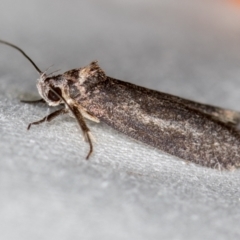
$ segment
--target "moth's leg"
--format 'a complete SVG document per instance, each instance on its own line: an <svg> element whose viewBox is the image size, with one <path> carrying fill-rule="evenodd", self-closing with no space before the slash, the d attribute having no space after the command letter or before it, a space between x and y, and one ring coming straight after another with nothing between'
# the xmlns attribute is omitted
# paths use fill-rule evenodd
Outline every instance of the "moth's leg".
<svg viewBox="0 0 240 240"><path fill-rule="evenodd" d="M85 139L89 144L90 148L89 152L86 158L87 159L88 159L93 151L93 147L90 135L90 130L86 124L85 122L82 114L76 106L71 106L72 112L76 118L81 129L82 129Z"/></svg>
<svg viewBox="0 0 240 240"><path fill-rule="evenodd" d="M64 114L68 112L68 110L64 108L60 109L48 115L42 119L38 121L30 123L27 128L27 130L29 130L32 124L33 125L37 125L42 123L46 121L49 122L61 114Z"/></svg>
<svg viewBox="0 0 240 240"><path fill-rule="evenodd" d="M83 111L80 110L81 114L82 113L83 117L84 117L91 121L98 123L101 121L96 117L86 111L83 110Z"/></svg>
<svg viewBox="0 0 240 240"><path fill-rule="evenodd" d="M37 100L31 100L33 101L29 100L31 101L27 100L21 100L21 102L31 104L42 103L46 103L44 99L41 99Z"/></svg>

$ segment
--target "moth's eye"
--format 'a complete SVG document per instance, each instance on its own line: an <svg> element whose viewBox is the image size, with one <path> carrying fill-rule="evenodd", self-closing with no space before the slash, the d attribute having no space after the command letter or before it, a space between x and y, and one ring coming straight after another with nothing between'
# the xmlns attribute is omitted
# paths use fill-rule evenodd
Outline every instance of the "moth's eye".
<svg viewBox="0 0 240 240"><path fill-rule="evenodd" d="M61 99L57 96L59 95L62 96L61 91L61 89L57 87L55 88L51 88L56 92L54 92L51 90L50 89L47 96L48 98L49 99L54 102L58 101Z"/></svg>

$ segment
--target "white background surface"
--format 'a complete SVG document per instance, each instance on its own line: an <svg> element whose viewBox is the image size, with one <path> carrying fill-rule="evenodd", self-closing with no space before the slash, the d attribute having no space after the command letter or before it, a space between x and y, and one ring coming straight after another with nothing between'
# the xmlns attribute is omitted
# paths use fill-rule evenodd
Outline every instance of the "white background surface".
<svg viewBox="0 0 240 240"><path fill-rule="evenodd" d="M102 124L88 123L97 141L94 145L94 153L89 162L84 160L89 146L84 142L75 120L66 116L60 117L52 122L32 127L31 131L26 130L27 124L42 118L52 110L43 105L27 105L19 102L20 98L39 98L35 85L38 75L32 66L16 51L1 44L0 52L0 239L60 239L236 239L240 237L239 223L240 219L240 172L220 172L184 162L145 145L134 141ZM41 0L16 2L2 0L0 4L0 38L11 42L23 48L33 59L42 71L54 64L53 70L60 68L62 72L70 69L87 65L91 61L97 59L107 75L150 88L218 106L239 110L240 68L240 9L226 1L143 1L139 0L125 1L49 1Z"/></svg>

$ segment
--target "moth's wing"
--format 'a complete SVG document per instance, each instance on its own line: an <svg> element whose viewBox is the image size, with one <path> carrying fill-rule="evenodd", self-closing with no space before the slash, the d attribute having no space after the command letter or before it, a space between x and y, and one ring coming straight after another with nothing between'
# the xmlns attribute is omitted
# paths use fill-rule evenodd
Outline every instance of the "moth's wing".
<svg viewBox="0 0 240 240"><path fill-rule="evenodd" d="M240 117L240 112L235 111L218 107L205 104L198 103L193 101L182 99L178 99L179 102L193 109L195 109L201 112L211 116L215 119L219 120L219 121L224 123L239 131Z"/></svg>
<svg viewBox="0 0 240 240"><path fill-rule="evenodd" d="M210 116L219 121L226 124L231 127L238 131L240 130L239 126L240 124L240 112L222 108L206 104L200 103L175 96L170 94L154 91L155 92L155 96L159 97L161 99L165 98L164 99L178 102L179 103L183 104L186 106L199 111Z"/></svg>

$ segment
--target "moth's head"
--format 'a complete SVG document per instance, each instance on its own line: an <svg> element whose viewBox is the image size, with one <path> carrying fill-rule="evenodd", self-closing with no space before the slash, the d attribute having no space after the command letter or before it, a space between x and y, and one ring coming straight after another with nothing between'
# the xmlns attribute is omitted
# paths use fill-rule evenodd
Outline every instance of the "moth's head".
<svg viewBox="0 0 240 240"><path fill-rule="evenodd" d="M40 75L40 77L38 80L37 86L39 93L42 97L48 104L52 106L56 106L60 104L65 102L66 96L68 97L70 96L66 95L71 93L70 89L73 85L84 92L86 92L97 84L101 82L106 80L106 76L104 72L98 65L96 61L91 63L87 66L83 68L71 70L66 72L62 75L52 76L51 77L46 75L45 72L42 72L28 55L21 49L15 45L6 41L0 40L0 43L7 45L17 50L25 56L34 67Z"/></svg>
<svg viewBox="0 0 240 240"><path fill-rule="evenodd" d="M99 83L106 80L106 76L103 70L99 66L96 61L82 68L70 70L61 75L49 76L44 73L41 74L38 80L37 86L39 93L44 100L51 106L56 106L65 102L63 99L67 99L73 97L74 99L74 94L78 95L79 94L86 93Z"/></svg>
<svg viewBox="0 0 240 240"><path fill-rule="evenodd" d="M58 75L49 77L44 73L42 74L41 74L39 80L38 78L37 87L39 93L44 100L51 106L56 106L65 102L63 100L63 95L64 83L62 75Z"/></svg>

